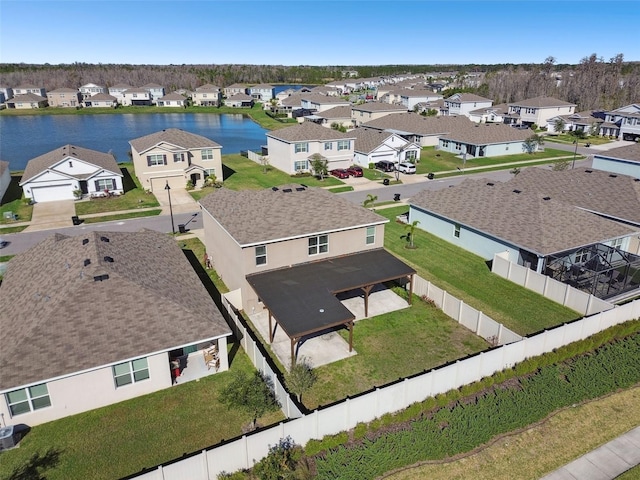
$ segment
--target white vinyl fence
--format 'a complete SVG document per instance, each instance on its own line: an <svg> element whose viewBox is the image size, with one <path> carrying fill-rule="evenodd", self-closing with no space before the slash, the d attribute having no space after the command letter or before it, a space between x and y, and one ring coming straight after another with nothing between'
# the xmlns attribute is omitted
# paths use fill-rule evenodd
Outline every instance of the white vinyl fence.
<svg viewBox="0 0 640 480"><path fill-rule="evenodd" d="M499 254L495 254L492 266L492 272L517 284L534 291L557 303L561 304L585 315L590 315L614 308L614 305L585 292L579 290L545 275L536 272L526 267L513 263Z"/></svg>
<svg viewBox="0 0 640 480"><path fill-rule="evenodd" d="M493 349L465 359L374 390L367 393L279 424L271 428L243 436L235 440L176 461L134 477L146 480L215 480L222 471L232 472L244 468L249 468L257 461L267 455L269 446L274 445L282 438L289 436L298 444L305 445L310 439L318 439L354 428L358 423L371 421L387 413L395 412L428 398L479 380L501 370L507 369L528 358L543 354L570 343L581 340L617 324L640 317L640 299L625 305L584 318Z"/></svg>
<svg viewBox="0 0 640 480"><path fill-rule="evenodd" d="M259 153L249 150L247 150L247 158L261 165L263 164L263 160L264 156L263 156Z"/></svg>

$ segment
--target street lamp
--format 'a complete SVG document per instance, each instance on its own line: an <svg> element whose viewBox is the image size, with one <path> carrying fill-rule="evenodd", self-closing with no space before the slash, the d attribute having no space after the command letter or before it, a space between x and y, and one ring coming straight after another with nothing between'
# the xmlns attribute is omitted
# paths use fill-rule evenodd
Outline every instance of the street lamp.
<svg viewBox="0 0 640 480"><path fill-rule="evenodd" d="M175 234L174 220L173 216L171 200L170 191L170 187L167 179L164 189L167 191L169 204L170 213L172 230L172 234L176 235Z"/></svg>
<svg viewBox="0 0 640 480"><path fill-rule="evenodd" d="M577 153L578 144L578 140L577 139L573 142L575 145L574 153L573 157L572 168L573 170L575 166L575 162Z"/></svg>

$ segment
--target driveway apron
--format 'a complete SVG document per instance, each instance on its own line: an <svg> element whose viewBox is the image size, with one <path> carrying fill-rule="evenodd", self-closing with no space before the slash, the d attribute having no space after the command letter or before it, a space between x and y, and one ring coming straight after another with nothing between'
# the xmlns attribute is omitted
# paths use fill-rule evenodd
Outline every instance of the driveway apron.
<svg viewBox="0 0 640 480"><path fill-rule="evenodd" d="M36 203L33 208L32 217L30 224L24 231L35 231L52 229L73 226L72 218L75 214L75 200L60 200L62 201L42 202Z"/></svg>

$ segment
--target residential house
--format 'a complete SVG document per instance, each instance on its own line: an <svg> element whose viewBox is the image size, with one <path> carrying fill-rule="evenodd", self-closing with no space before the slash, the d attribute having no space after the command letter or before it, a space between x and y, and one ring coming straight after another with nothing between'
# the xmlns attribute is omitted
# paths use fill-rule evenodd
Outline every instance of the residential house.
<svg viewBox="0 0 640 480"><path fill-rule="evenodd" d="M49 107L74 108L82 106L80 94L77 90L69 88L60 88L47 92L47 99Z"/></svg>
<svg viewBox="0 0 640 480"><path fill-rule="evenodd" d="M568 131L572 132L577 131L582 132L588 135L597 135L600 130L600 126L604 121L604 115L602 112L588 111L578 112L568 115L560 115L549 118L545 126L548 133L562 133ZM556 122L561 119L564 125L563 132L556 132Z"/></svg>
<svg viewBox="0 0 640 480"><path fill-rule="evenodd" d="M83 103L86 108L114 108L118 105L118 101L116 97L112 95L104 93L100 93L86 99Z"/></svg>
<svg viewBox="0 0 640 480"><path fill-rule="evenodd" d="M78 88L78 91L81 96L81 101L83 102L89 98L95 95L102 93L102 94L107 93L107 89L103 86L100 86L93 83L88 83Z"/></svg>
<svg viewBox="0 0 640 480"><path fill-rule="evenodd" d="M351 106L351 102L335 97L318 94L304 94L301 98L301 105L302 109L318 112L322 112L331 108L338 106Z"/></svg>
<svg viewBox="0 0 640 480"><path fill-rule="evenodd" d="M9 162L0 160L0 203L1 205L4 196L11 182L11 176L9 166Z"/></svg>
<svg viewBox="0 0 640 480"><path fill-rule="evenodd" d="M260 298L247 281L247 276L316 261L332 259L351 254L383 248L384 226L388 219L323 189L294 184L256 191L252 190L234 191L222 188L201 199L206 250L215 270L231 291L239 291L241 299L236 306L249 314L259 311L263 308Z"/></svg>
<svg viewBox="0 0 640 480"><path fill-rule="evenodd" d="M248 88L250 96L257 102L267 103L275 98L275 89L272 85L264 84L259 84Z"/></svg>
<svg viewBox="0 0 640 480"><path fill-rule="evenodd" d="M332 128L336 125L349 129L353 127L351 115L351 106L337 106L316 114L313 114L302 117L305 121L311 121L328 128Z"/></svg>
<svg viewBox="0 0 640 480"><path fill-rule="evenodd" d="M456 93L444 99L444 105L445 109L448 109L448 115L463 115L469 117L469 113L474 110L481 108L487 108L492 106L493 102L492 100L474 94L466 93Z"/></svg>
<svg viewBox="0 0 640 480"><path fill-rule="evenodd" d="M615 174L626 175L640 180L640 143L633 143L628 145L597 153L593 157L592 164L592 168L609 172Z"/></svg>
<svg viewBox="0 0 640 480"><path fill-rule="evenodd" d="M46 90L44 87L40 87L32 85L22 85L13 89L13 96L22 95L32 94L47 98L46 97Z"/></svg>
<svg viewBox="0 0 640 480"><path fill-rule="evenodd" d="M194 105L199 106L213 106L217 107L221 105L222 95L220 87L210 84L206 84L196 88L193 94L192 99Z"/></svg>
<svg viewBox="0 0 640 480"><path fill-rule="evenodd" d="M31 93L26 94L22 94L16 95L11 99L7 100L5 103L8 109L33 109L44 108L48 105L47 98Z"/></svg>
<svg viewBox="0 0 640 480"><path fill-rule="evenodd" d="M574 104L550 97L541 96L516 102L509 103L509 109L508 114L512 115L516 115L518 119L517 123L529 126L534 125L543 126L547 124L548 119L560 115L569 115L575 112L576 103Z"/></svg>
<svg viewBox="0 0 640 480"><path fill-rule="evenodd" d="M27 164L19 184L23 190L25 197L35 202L43 202L73 199L77 198L76 192L91 196L102 196L106 191L117 194L123 193L123 175L113 155L109 153L104 153L73 145L68 144L30 160Z"/></svg>
<svg viewBox="0 0 640 480"><path fill-rule="evenodd" d="M525 140L534 133L530 129L522 130L513 128L507 125L486 123L482 124L469 122L448 133L440 136L439 140L438 149L463 156L466 161L467 156L470 158L489 157L530 153L525 145ZM537 151L539 145L535 144L529 147Z"/></svg>
<svg viewBox="0 0 640 480"><path fill-rule="evenodd" d="M201 187L208 176L215 175L219 181L223 181L223 173L221 155L221 145L205 137L175 128L171 128L147 135L130 141L133 162L136 174L143 188L154 192L161 191L168 184L172 188L185 189L188 181L197 187Z"/></svg>
<svg viewBox="0 0 640 480"><path fill-rule="evenodd" d="M186 106L187 98L179 93L171 93L157 99L157 107L172 107L185 108Z"/></svg>
<svg viewBox="0 0 640 480"><path fill-rule="evenodd" d="M408 109L403 105L392 105L387 103L377 102L368 102L361 104L351 106L351 114L352 122L356 127L371 121L391 114L406 113Z"/></svg>
<svg viewBox="0 0 640 480"><path fill-rule="evenodd" d="M342 133L333 129L320 126L313 122L304 122L297 125L267 132L267 138L268 156L270 165L289 174L294 174L298 172L307 172L311 170L311 161L314 156L319 156L327 161L329 170L337 168L346 168L351 164L354 154L354 136L348 133Z"/></svg>
<svg viewBox="0 0 640 480"><path fill-rule="evenodd" d="M153 104L153 100L151 94L148 90L141 88L131 88L122 92L122 105L129 106L150 106Z"/></svg>
<svg viewBox="0 0 640 480"><path fill-rule="evenodd" d="M0 414L7 424L25 424L32 426L148 394L228 369L227 340L231 331L185 255L171 236L151 230L143 230L136 232L84 232L77 236L54 234L9 261L0 289L0 327L10 341L4 342L0 354L0 361L7 366L0 377ZM215 351L217 358L205 365L203 351L208 348ZM176 372L172 368L171 361L177 362Z"/></svg>
<svg viewBox="0 0 640 480"><path fill-rule="evenodd" d="M410 142L419 144L421 147L438 145L440 136L450 133L456 130L466 128L470 123L466 117L462 116L441 116L429 117L420 115L412 112L389 115L367 122L361 126L383 131L387 131L398 134Z"/></svg>
<svg viewBox="0 0 640 480"><path fill-rule="evenodd" d="M467 117L472 121L478 123L510 123L505 121L505 117L508 111L508 105L504 102L503 104L493 105L489 107L485 107L469 111Z"/></svg>
<svg viewBox="0 0 640 480"><path fill-rule="evenodd" d="M366 168L371 164L384 160L394 163L405 162L414 162L419 161L420 155L420 147L417 143L411 142L400 136L394 133L364 128L356 128L350 134L355 136L354 157L354 163Z"/></svg>
<svg viewBox="0 0 640 480"><path fill-rule="evenodd" d="M247 94L247 86L244 84L236 83L223 88L224 96L227 98L239 93L243 94Z"/></svg>
<svg viewBox="0 0 640 480"><path fill-rule="evenodd" d="M640 104L631 104L605 113L605 123L602 124L600 135L612 136L618 138L619 140L636 141L640 138Z"/></svg>
<svg viewBox="0 0 640 480"><path fill-rule="evenodd" d="M425 190L413 196L410 201L409 222L419 221L418 227L490 261L496 253L505 255L509 260L542 273L558 259L569 256L578 263L586 263L588 258L582 256L582 251L606 251L610 261L626 258L640 267L638 232L640 234L640 192L633 178L620 176L612 178L606 173L588 169L577 169L557 172L540 168L528 168L508 182L488 182L482 179L469 179L457 186L435 191ZM629 202L619 202L617 198L625 198ZM612 197L610 191L616 191L617 195Z"/></svg>
<svg viewBox="0 0 640 480"><path fill-rule="evenodd" d="M108 88L108 93L116 98L117 102L120 104L124 104L124 92L133 88L132 86L125 84L121 83Z"/></svg>
<svg viewBox="0 0 640 480"><path fill-rule="evenodd" d="M152 104L157 104L159 99L165 96L165 87L154 83L149 83L140 87L149 92L151 99Z"/></svg>
<svg viewBox="0 0 640 480"><path fill-rule="evenodd" d="M13 89L9 87L4 86L0 86L0 103L3 103L12 98L13 98L14 94Z"/></svg>
<svg viewBox="0 0 640 480"><path fill-rule="evenodd" d="M411 111L415 110L416 106L421 103L437 101L443 99L443 96L426 89L416 89L412 90L408 89L404 89L400 91L396 91L399 103L404 106L407 110Z"/></svg>
<svg viewBox="0 0 640 480"><path fill-rule="evenodd" d="M224 100L224 104L227 106L237 108L252 108L254 104L254 101L252 97L246 94L242 93L237 93L232 95Z"/></svg>

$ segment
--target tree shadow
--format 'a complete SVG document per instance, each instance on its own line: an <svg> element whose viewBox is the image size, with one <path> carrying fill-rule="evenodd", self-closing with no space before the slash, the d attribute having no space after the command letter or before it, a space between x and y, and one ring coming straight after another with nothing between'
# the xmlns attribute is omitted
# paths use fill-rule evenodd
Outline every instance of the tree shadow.
<svg viewBox="0 0 640 480"><path fill-rule="evenodd" d="M122 182L123 184L123 189L125 193L135 189L138 188L128 169L124 167L120 169L123 176Z"/></svg>
<svg viewBox="0 0 640 480"><path fill-rule="evenodd" d="M57 449L51 448L43 454L39 452L34 453L31 457L25 464L18 467L7 477L7 480L47 480L46 472L59 464L60 460L61 451Z"/></svg>

